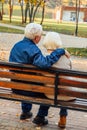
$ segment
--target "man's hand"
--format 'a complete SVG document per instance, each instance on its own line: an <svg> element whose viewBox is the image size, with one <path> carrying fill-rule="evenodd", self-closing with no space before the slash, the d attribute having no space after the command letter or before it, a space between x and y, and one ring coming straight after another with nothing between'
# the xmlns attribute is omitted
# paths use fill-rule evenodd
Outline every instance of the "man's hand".
<svg viewBox="0 0 87 130"><path fill-rule="evenodd" d="M70 54L66 49L65 51L65 56L68 58L70 58Z"/></svg>

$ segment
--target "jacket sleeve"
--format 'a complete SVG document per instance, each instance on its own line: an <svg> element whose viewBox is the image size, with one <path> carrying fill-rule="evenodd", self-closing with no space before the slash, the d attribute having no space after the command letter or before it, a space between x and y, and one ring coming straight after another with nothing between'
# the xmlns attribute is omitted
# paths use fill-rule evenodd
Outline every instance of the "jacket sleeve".
<svg viewBox="0 0 87 130"><path fill-rule="evenodd" d="M65 50L61 48L59 49L57 49L54 51L49 55L45 57L43 56L40 50L36 53L35 54L33 60L33 65L37 66L41 68L47 68L51 67L54 63L58 61L61 56L65 54Z"/></svg>

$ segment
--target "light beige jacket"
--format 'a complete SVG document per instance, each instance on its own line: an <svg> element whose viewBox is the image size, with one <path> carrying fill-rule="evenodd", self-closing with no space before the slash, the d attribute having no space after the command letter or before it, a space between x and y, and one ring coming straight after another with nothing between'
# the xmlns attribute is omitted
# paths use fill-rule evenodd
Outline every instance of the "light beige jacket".
<svg viewBox="0 0 87 130"><path fill-rule="evenodd" d="M72 69L72 66L71 59L66 57L64 54L63 56L61 56L59 60L54 64L51 66L58 68L68 69ZM44 56L51 54L47 52L47 50L42 47L39 47L42 52ZM61 100L68 100L68 99L67 95L66 97L61 97L63 96L57 98ZM46 94L47 97L51 99L55 98L51 95ZM73 100L71 99L73 98L69 99L69 100ZM64 98L65 98L66 99L64 99Z"/></svg>

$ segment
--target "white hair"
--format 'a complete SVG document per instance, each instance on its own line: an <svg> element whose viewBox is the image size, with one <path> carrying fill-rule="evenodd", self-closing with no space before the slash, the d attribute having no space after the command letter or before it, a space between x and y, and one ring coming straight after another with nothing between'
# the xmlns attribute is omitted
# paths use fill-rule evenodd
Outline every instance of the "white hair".
<svg viewBox="0 0 87 130"><path fill-rule="evenodd" d="M62 42L60 37L58 33L54 32L48 32L44 38L43 42L43 46L47 49L49 49L53 50L58 48L62 46Z"/></svg>
<svg viewBox="0 0 87 130"><path fill-rule="evenodd" d="M30 23L26 25L25 30L25 37L26 37L32 40L37 36L41 36L42 32L42 26L40 24L34 23Z"/></svg>

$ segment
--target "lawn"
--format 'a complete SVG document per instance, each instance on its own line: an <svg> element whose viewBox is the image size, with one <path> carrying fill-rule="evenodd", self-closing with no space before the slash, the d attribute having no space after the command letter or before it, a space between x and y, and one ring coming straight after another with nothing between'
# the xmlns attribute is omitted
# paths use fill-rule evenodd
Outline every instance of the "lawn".
<svg viewBox="0 0 87 130"><path fill-rule="evenodd" d="M87 48L67 48L67 49L70 53L71 55L83 57L87 57Z"/></svg>

